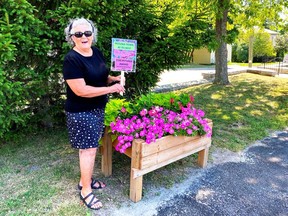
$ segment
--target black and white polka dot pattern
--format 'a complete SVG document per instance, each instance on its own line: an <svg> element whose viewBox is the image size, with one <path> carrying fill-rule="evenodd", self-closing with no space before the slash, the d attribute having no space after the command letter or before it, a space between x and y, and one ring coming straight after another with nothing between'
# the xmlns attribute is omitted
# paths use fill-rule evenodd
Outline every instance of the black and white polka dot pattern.
<svg viewBox="0 0 288 216"><path fill-rule="evenodd" d="M98 108L90 111L73 113L74 112L66 112L67 122L68 131L71 145L74 148L80 149L95 148L99 146L99 141L102 136L104 128L104 108Z"/></svg>

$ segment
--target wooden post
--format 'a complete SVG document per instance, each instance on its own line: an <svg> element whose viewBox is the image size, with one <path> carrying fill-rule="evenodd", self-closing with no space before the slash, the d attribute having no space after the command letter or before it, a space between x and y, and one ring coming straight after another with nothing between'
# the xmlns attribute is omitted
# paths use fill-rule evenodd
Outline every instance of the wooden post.
<svg viewBox="0 0 288 216"><path fill-rule="evenodd" d="M106 127L105 130L103 140L102 157L102 164L101 162L102 173L103 173L105 177L112 175L112 143L111 134L108 133L109 129L109 127Z"/></svg>
<svg viewBox="0 0 288 216"><path fill-rule="evenodd" d="M130 181L130 198L133 202L137 202L141 200L142 196L142 190L143 180L143 176L138 176L140 177L133 178L132 170L134 169L138 169L140 167L139 163L140 163L141 154L141 150L142 144L143 141L139 140L134 140L132 146L131 164Z"/></svg>
<svg viewBox="0 0 288 216"><path fill-rule="evenodd" d="M198 152L198 163L201 168L202 166L202 168L207 166L208 157L209 153L209 147L206 147L206 148Z"/></svg>

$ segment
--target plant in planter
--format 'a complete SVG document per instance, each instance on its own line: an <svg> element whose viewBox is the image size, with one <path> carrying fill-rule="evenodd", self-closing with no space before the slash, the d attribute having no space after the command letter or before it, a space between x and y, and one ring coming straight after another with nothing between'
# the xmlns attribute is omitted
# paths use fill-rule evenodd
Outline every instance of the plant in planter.
<svg viewBox="0 0 288 216"><path fill-rule="evenodd" d="M126 155L131 158L130 183L130 199L134 202L140 201L142 197L143 180L143 176L148 173L181 159L195 153L198 153L198 164L204 168L207 164L209 148L211 145L212 128L213 124L211 120L205 118L205 112L193 106L194 98L186 94L182 94L178 95L174 93L165 94L161 94L155 94L143 95L132 102L128 102L123 99L116 99L110 100L106 107L105 122L106 127L102 148L102 171L105 176L110 176L112 173L112 145L118 151ZM113 142L112 133L116 138ZM108 132L110 128L112 134Z"/></svg>
<svg viewBox="0 0 288 216"><path fill-rule="evenodd" d="M167 135L180 136L188 136L205 135L210 138L212 134L212 130L205 118L205 114L204 110L196 109L193 104L194 100L192 96L185 94L178 95L174 93L164 94L153 94L144 95L132 102L128 102L123 99L113 99L107 104L105 122L105 126L110 126L113 134L117 135L118 142L115 149L123 154L127 148L131 147L133 139L143 139L147 144L151 144L162 137Z"/></svg>

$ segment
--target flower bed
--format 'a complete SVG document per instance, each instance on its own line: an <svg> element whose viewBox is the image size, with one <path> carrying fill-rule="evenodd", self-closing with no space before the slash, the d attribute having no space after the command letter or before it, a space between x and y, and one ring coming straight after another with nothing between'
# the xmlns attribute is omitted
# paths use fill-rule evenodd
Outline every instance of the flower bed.
<svg viewBox="0 0 288 216"><path fill-rule="evenodd" d="M200 109L196 109L193 104L194 98L186 94L178 95L170 93L171 94L151 94L147 96L143 96L132 103L126 102L123 100L115 100L108 103L106 115L113 109L114 119L110 117L110 126L113 134L117 135L118 142L115 147L116 151L123 153L131 146L134 139L143 139L147 144L151 144L160 138L167 135L180 136L188 136L205 135L210 138L212 134L212 130L205 118L205 112Z"/></svg>

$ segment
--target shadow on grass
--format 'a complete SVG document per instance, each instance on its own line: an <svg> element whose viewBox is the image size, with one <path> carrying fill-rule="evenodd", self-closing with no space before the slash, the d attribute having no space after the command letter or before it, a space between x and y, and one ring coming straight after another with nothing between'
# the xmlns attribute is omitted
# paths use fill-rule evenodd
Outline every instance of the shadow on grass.
<svg viewBox="0 0 288 216"><path fill-rule="evenodd" d="M206 117L213 119L213 143L220 147L227 148L234 151L241 150L251 142L260 139L268 134L269 130L280 129L288 125L287 114L288 108L288 79L283 79L247 74L230 77L232 85L224 86L214 85L208 84L189 88L181 91L195 96L195 103L196 107L201 108L206 112Z"/></svg>

